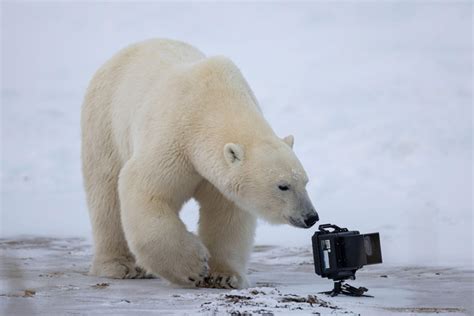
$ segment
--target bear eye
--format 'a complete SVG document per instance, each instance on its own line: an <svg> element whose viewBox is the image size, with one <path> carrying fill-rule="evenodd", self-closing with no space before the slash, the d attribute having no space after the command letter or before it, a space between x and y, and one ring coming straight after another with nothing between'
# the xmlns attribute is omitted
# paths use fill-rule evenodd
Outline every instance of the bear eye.
<svg viewBox="0 0 474 316"><path fill-rule="evenodd" d="M285 191L289 190L289 186L287 185L279 185L278 187L281 191Z"/></svg>

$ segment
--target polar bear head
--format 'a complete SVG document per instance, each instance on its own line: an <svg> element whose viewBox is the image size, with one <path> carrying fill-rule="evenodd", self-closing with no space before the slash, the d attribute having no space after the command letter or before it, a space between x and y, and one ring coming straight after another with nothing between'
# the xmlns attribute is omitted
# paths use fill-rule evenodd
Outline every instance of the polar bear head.
<svg viewBox="0 0 474 316"><path fill-rule="evenodd" d="M225 160L228 164L230 179L228 188L232 191L232 199L240 207L272 223L287 223L297 227L310 228L319 218L308 196L306 189L308 178L301 164L292 149L293 143L293 136L288 136L282 140L276 139L256 142L252 145L244 146L234 143L227 143L223 148Z"/></svg>

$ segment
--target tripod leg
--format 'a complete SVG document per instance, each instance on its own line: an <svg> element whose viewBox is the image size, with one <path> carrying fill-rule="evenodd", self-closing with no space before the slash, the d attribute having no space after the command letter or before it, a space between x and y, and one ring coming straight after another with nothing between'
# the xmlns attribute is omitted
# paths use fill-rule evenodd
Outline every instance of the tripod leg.
<svg viewBox="0 0 474 316"><path fill-rule="evenodd" d="M344 284L342 279L342 281L338 281L334 282L334 288L330 291L320 292L317 294L325 294L332 297L336 296L340 294L349 296L360 297L362 296L367 297L373 297L373 296L365 294L363 294L369 290L365 287L361 287L357 288L348 284Z"/></svg>
<svg viewBox="0 0 474 316"><path fill-rule="evenodd" d="M328 295L332 297L336 296L342 293L344 293L342 286L342 282L344 281L336 281L335 283L334 281L334 286L332 290L331 291L319 292L319 294L324 294Z"/></svg>
<svg viewBox="0 0 474 316"><path fill-rule="evenodd" d="M358 296L373 297L373 296L363 294L368 291L368 289L364 287L361 287L357 288L348 284L344 284L342 288L342 293L346 295L353 296Z"/></svg>

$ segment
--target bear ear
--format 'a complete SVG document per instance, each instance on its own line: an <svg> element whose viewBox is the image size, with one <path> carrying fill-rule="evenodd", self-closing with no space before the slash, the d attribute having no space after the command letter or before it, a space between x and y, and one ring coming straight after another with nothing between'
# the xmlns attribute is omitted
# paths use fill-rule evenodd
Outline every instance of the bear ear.
<svg viewBox="0 0 474 316"><path fill-rule="evenodd" d="M244 151L242 147L240 145L232 143L227 143L224 147L224 155L225 159L229 164L230 165L242 162L244 157Z"/></svg>
<svg viewBox="0 0 474 316"><path fill-rule="evenodd" d="M285 137L284 136L283 140L286 144L292 148L293 148L294 143L294 139L293 135L289 135Z"/></svg>

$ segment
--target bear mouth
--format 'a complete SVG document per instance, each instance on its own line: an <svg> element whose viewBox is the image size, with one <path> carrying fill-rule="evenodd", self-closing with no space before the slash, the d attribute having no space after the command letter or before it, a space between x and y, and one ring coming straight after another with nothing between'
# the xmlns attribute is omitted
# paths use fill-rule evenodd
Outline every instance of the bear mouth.
<svg viewBox="0 0 474 316"><path fill-rule="evenodd" d="M287 220L290 224L290 225L300 228L309 228L309 226L307 226L304 222L297 220L293 219L295 218L289 217L288 216Z"/></svg>

